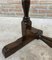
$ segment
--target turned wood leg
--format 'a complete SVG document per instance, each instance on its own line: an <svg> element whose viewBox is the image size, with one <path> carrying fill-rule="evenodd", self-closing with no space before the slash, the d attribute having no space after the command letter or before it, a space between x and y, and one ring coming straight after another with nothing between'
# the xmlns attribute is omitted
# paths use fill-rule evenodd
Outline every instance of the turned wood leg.
<svg viewBox="0 0 52 60"><path fill-rule="evenodd" d="M22 37L16 40L16 41L9 44L4 47L2 51L5 57L8 57L9 56L18 50L29 42L34 38L30 39L30 37L28 38L26 34L26 32L28 28L30 31L31 27L31 23L30 19L28 15L29 13L30 1L31 0L22 0L22 5L24 13L24 17L22 23L21 22L22 28ZM31 33L30 32L30 34L31 34ZM33 34L32 33L32 35L33 35ZM26 38L25 36L26 35Z"/></svg>

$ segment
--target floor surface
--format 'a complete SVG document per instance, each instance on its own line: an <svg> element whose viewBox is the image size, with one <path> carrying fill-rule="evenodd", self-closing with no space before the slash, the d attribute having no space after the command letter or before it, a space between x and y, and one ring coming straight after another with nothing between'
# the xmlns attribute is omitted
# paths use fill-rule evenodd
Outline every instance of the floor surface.
<svg viewBox="0 0 52 60"><path fill-rule="evenodd" d="M0 60L52 60L52 48L51 48L42 41L40 40L35 40L31 42L27 45L12 55L5 59L2 53L2 48L6 45L14 41L22 36L21 33L21 22L22 18L18 17L20 18L16 17L0 17ZM40 19L36 18L35 20L35 18L31 18L32 24L33 22L32 26L43 30L44 31L44 35L51 37L52 37L52 19Z"/></svg>

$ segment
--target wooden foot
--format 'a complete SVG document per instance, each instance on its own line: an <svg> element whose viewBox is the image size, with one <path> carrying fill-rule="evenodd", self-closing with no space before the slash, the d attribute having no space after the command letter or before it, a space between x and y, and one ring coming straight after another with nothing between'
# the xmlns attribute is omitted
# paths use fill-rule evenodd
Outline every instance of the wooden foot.
<svg viewBox="0 0 52 60"><path fill-rule="evenodd" d="M30 29L32 30L27 30L26 35L16 40L16 41L9 44L4 47L2 51L5 57L6 58L11 55L18 50L30 42L39 37L37 36L39 33L42 34L42 31L34 28Z"/></svg>
<svg viewBox="0 0 52 60"><path fill-rule="evenodd" d="M35 39L40 39L45 42L45 43L51 47L52 47L52 38L47 37L43 36L42 35L43 32L42 31L32 27L31 30L27 29L26 31L28 31L25 33L27 34L22 37L16 40L16 41L9 44L4 47L2 51L5 57L6 58L11 55L15 52L23 47L27 44Z"/></svg>

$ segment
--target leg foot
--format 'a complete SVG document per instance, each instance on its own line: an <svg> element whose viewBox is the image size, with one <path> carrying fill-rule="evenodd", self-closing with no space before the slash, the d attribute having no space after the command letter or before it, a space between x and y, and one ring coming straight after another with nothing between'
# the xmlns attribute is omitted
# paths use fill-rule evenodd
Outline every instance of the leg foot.
<svg viewBox="0 0 52 60"><path fill-rule="evenodd" d="M14 42L11 43L5 46L2 51L5 57L6 58L11 55L15 52L23 47L27 44L35 39L40 39L44 41L45 43L51 47L52 47L52 38L46 37L41 34L43 34L42 30L41 30L31 27L30 31L29 29L26 30L26 34L25 35Z"/></svg>
<svg viewBox="0 0 52 60"><path fill-rule="evenodd" d="M5 46L2 50L2 52L5 58L6 58L15 52L19 49L20 49L22 41L22 38L20 38L14 42L11 43Z"/></svg>
<svg viewBox="0 0 52 60"><path fill-rule="evenodd" d="M6 58L11 55L18 50L33 40L37 38L38 39L37 35L40 34L41 36L42 32L42 31L32 27L31 31L30 29L29 31L27 28L26 35L20 38L14 42L11 43L5 46L2 51L4 56L6 57L4 58Z"/></svg>

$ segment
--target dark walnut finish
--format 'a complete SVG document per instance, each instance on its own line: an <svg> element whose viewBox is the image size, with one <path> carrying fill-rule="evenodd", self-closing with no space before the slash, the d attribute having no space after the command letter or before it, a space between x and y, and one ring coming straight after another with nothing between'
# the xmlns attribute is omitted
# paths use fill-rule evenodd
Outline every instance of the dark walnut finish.
<svg viewBox="0 0 52 60"><path fill-rule="evenodd" d="M30 18L28 14L29 14L30 2L30 0L22 0L22 5L24 13L23 21L21 22L22 30L22 37L16 40L16 41L9 44L4 47L2 51L5 57L6 58L11 55L18 50L23 47L27 44L35 39L38 39L36 40L40 39L45 42L48 46L52 47L52 38L47 37L43 36L43 31L32 27L32 21L31 23Z"/></svg>

